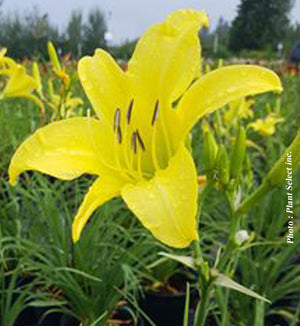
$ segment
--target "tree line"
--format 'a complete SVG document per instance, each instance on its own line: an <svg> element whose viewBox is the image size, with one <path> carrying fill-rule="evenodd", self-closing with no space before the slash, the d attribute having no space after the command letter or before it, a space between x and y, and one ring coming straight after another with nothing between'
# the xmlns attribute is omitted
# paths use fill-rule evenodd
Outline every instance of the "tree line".
<svg viewBox="0 0 300 326"><path fill-rule="evenodd" d="M36 9L25 16L21 16L17 14L11 15L5 15L0 13L0 46L8 48L9 54L12 58L19 59L37 57L41 59L47 59L47 43L49 39L54 43L61 55L62 54L71 53L72 57L76 58L84 54L93 54L95 48L106 48L105 34L107 27L105 17L102 11L96 8L90 11L86 20L84 23L82 13L79 11L72 12L70 19L65 30L60 32L58 28L51 23L47 14L41 15Z"/></svg>
<svg viewBox="0 0 300 326"><path fill-rule="evenodd" d="M93 54L95 47L108 48L118 58L126 60L131 57L136 41L129 41L117 46L111 46L106 40L107 24L105 14L98 8L91 10L84 21L81 11L73 11L65 30L61 31L51 23L47 14L41 15L36 9L23 18L16 14L8 16L3 14L0 6L0 46L8 47L10 56L17 59L22 59L28 57L37 57L41 59L47 59L47 41L51 40L61 54L70 53L74 59L86 54ZM300 24L291 24L289 16L295 0L241 0L237 8L237 14L231 25L221 18L214 30L202 31L201 37L204 56L209 57L229 57L233 55L261 57L276 56L281 48L281 56L288 56L293 44L300 39Z"/></svg>

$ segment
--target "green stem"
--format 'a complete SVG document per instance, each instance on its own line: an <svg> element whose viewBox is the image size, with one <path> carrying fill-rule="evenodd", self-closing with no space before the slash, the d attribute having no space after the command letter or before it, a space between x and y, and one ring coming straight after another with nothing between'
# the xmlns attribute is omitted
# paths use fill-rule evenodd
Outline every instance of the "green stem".
<svg viewBox="0 0 300 326"><path fill-rule="evenodd" d="M230 221L231 219L228 241L226 247L225 252L218 265L218 268L221 272L225 266L229 264L233 259L237 256L233 254L236 248L236 242L235 240L236 234L239 228L241 215L237 214L234 209L232 192L230 193L226 192L226 196L227 202L230 212Z"/></svg>
<svg viewBox="0 0 300 326"><path fill-rule="evenodd" d="M208 264L204 262L203 263L203 259L199 242L196 241L193 243L194 247L194 255L195 263L197 270L199 274L199 289L200 299L196 311L194 322L194 326L204 326L207 315L209 304L209 298L211 286L210 283L208 269Z"/></svg>
<svg viewBox="0 0 300 326"><path fill-rule="evenodd" d="M194 322L194 326L204 326L205 324L206 319L208 310L209 302L210 287L208 286L206 286L202 292L201 294L200 301L197 308Z"/></svg>
<svg viewBox="0 0 300 326"><path fill-rule="evenodd" d="M265 181L256 189L257 190L245 200L242 203L236 212L238 215L241 214L247 213L248 210L252 207L272 188L269 183L270 182Z"/></svg>

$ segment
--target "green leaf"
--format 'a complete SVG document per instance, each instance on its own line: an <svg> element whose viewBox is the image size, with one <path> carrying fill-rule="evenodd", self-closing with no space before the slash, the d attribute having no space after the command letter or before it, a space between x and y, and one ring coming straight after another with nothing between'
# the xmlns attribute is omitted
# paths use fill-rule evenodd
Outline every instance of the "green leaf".
<svg viewBox="0 0 300 326"><path fill-rule="evenodd" d="M271 303L271 301L267 299L253 291L245 287L234 281L225 275L220 273L215 269L212 269L211 272L212 276L216 278L215 279L214 283L215 285L224 287L235 290L257 299L264 301L268 303Z"/></svg>
<svg viewBox="0 0 300 326"><path fill-rule="evenodd" d="M187 281L186 286L186 297L185 306L184 315L183 326L188 326L189 320L189 313L190 297L190 285Z"/></svg>
<svg viewBox="0 0 300 326"><path fill-rule="evenodd" d="M164 252L159 252L159 255L163 256L181 263L192 269L195 269L195 266L193 257L187 256L183 256L171 254Z"/></svg>

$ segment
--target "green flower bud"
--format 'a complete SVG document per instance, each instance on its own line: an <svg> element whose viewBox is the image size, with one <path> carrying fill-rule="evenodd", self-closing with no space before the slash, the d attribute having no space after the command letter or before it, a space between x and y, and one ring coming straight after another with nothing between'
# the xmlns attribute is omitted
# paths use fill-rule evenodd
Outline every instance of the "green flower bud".
<svg viewBox="0 0 300 326"><path fill-rule="evenodd" d="M204 161L204 165L205 169L208 174L215 168L218 149L218 146L215 140L213 133L209 128L208 125L204 125L203 128L203 134L204 140L203 145Z"/></svg>
<svg viewBox="0 0 300 326"><path fill-rule="evenodd" d="M221 186L225 186L228 184L230 176L230 172L229 163L228 157L226 149L224 145L220 145L217 158L217 164L216 162L217 167L217 171L219 176L219 179Z"/></svg>
<svg viewBox="0 0 300 326"><path fill-rule="evenodd" d="M249 189L252 184L253 182L253 172L251 168L250 160L249 155L246 155L245 160L245 168L246 182L247 182Z"/></svg>
<svg viewBox="0 0 300 326"><path fill-rule="evenodd" d="M300 128L297 134L290 146L288 147L264 179L262 183L251 196L244 201L241 205L238 210L238 214L245 213L259 200L267 193L277 186L281 184L287 177L287 168L291 168L293 172L299 167L300 163Z"/></svg>
<svg viewBox="0 0 300 326"><path fill-rule="evenodd" d="M266 177L266 181L273 187L278 185L283 181L284 181L287 175L287 167L290 167L293 171L297 169L299 167L300 163L300 129L299 129L297 134L290 146L289 146L280 158L275 164ZM286 158L290 158L289 160Z"/></svg>
<svg viewBox="0 0 300 326"><path fill-rule="evenodd" d="M235 142L233 151L231 152L230 167L230 175L231 179L236 179L240 177L242 168L243 162L245 158L246 148L246 135L245 131L243 127L240 127Z"/></svg>

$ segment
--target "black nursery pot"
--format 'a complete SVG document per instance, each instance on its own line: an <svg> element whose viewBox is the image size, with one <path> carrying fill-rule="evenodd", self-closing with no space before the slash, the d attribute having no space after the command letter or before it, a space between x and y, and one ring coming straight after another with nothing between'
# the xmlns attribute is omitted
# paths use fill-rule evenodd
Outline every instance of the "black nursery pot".
<svg viewBox="0 0 300 326"><path fill-rule="evenodd" d="M29 307L22 312L18 318L14 326L55 326L78 326L80 322L73 317L66 314L57 312L46 315L43 319L43 314L47 312L47 308L39 308Z"/></svg>
<svg viewBox="0 0 300 326"><path fill-rule="evenodd" d="M139 302L139 306L146 315L153 321L156 326L182 326L184 315L186 296L185 294L171 294L161 293L149 292L144 294L143 298L140 298ZM152 325L143 318L143 323L145 326Z"/></svg>
<svg viewBox="0 0 300 326"><path fill-rule="evenodd" d="M56 312L46 315L43 319L43 315L47 312L47 308L35 308L35 314L37 322L36 325L37 326L78 326L80 322L76 319L73 317L63 313L57 312Z"/></svg>

